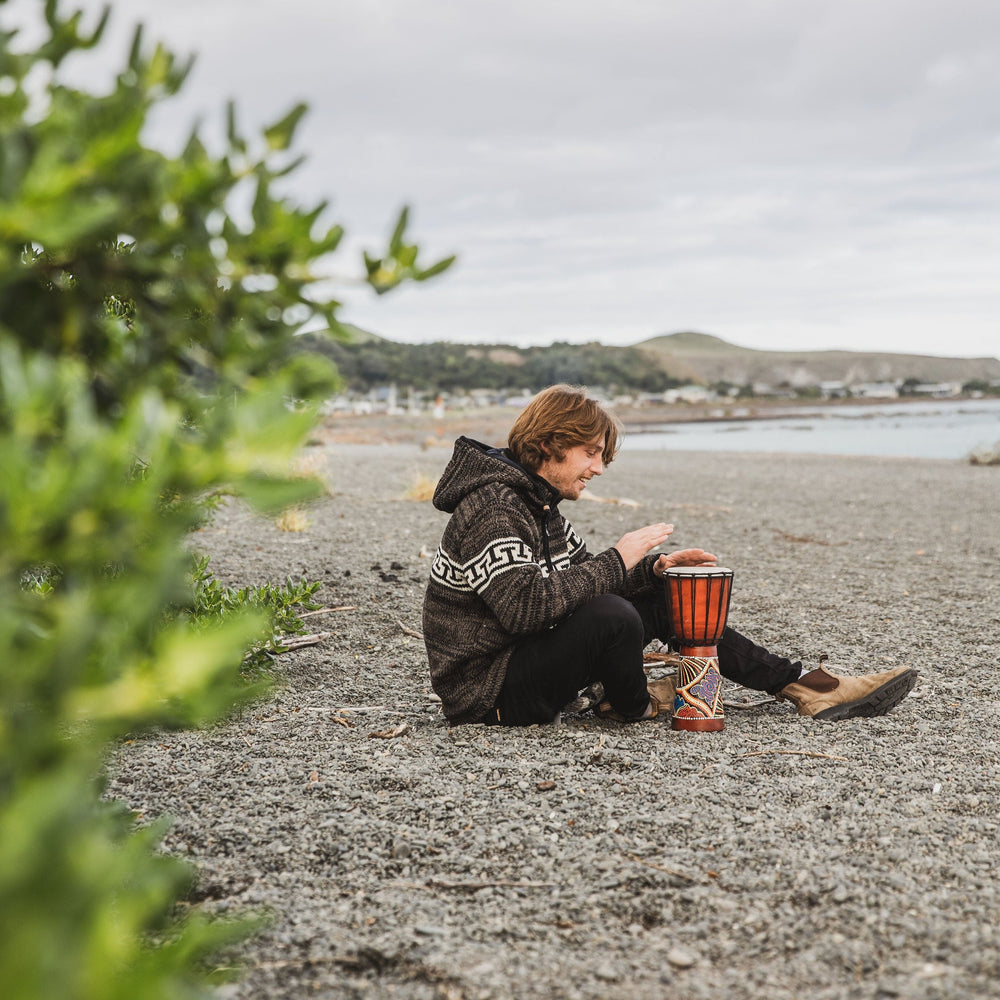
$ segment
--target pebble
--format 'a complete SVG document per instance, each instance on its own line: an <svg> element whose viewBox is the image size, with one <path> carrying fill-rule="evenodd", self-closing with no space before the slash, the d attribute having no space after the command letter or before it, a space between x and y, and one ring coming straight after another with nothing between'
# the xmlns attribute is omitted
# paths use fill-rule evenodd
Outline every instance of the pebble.
<svg viewBox="0 0 1000 1000"><path fill-rule="evenodd" d="M676 968L684 969L689 968L695 964L697 960L696 956L691 952L686 949L679 947L673 947L667 953L667 961Z"/></svg>
<svg viewBox="0 0 1000 1000"><path fill-rule="evenodd" d="M620 972L608 962L603 962L595 968L594 973L595 977L600 980L606 982L617 982L621 977Z"/></svg>

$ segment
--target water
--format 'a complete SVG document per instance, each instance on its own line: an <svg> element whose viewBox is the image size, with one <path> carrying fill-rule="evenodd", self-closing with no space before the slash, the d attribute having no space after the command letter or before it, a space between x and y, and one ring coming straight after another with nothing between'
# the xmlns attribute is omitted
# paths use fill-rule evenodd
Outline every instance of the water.
<svg viewBox="0 0 1000 1000"><path fill-rule="evenodd" d="M964 459L973 451L1000 443L1000 399L965 401L938 400L922 402L832 406L797 415L792 411L771 419L712 421L660 425L645 432L629 431L622 446L633 449L798 453L951 459Z"/></svg>

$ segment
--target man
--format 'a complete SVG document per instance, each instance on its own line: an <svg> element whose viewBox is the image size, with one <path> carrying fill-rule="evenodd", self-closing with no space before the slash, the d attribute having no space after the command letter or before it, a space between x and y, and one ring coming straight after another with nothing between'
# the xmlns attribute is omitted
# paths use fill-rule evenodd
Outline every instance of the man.
<svg viewBox="0 0 1000 1000"><path fill-rule="evenodd" d="M619 721L637 721L670 712L670 690L646 682L642 651L655 637L666 642L672 637L659 579L670 566L713 565L716 556L695 547L666 554L649 554L671 536L672 524L656 523L625 534L613 547L593 556L559 510L559 502L577 500L593 476L600 475L617 453L621 434L616 420L580 389L560 384L543 391L518 415L503 451L461 437L435 491L434 506L451 515L435 558L424 601L423 621L432 685L451 724L482 722L505 725L548 723L585 687L600 681L606 698L594 711ZM727 628L718 647L720 674L743 685L792 701L801 714L829 720L884 714L901 701L916 683L916 672L905 667L860 677L839 677L822 668L810 672Z"/></svg>

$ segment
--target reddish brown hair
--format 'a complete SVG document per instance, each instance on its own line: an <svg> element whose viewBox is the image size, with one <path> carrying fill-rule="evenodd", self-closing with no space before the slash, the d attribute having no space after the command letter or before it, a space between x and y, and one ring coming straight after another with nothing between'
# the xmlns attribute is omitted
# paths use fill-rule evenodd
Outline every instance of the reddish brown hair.
<svg viewBox="0 0 1000 1000"><path fill-rule="evenodd" d="M515 460L532 472L537 470L546 457L551 456L558 460L563 460L567 449L590 442L601 436L604 440L603 461L606 466L612 461L620 445L621 428L616 418L603 409L595 400L588 398L586 389L558 383L537 394L515 421L508 436L508 447Z"/></svg>

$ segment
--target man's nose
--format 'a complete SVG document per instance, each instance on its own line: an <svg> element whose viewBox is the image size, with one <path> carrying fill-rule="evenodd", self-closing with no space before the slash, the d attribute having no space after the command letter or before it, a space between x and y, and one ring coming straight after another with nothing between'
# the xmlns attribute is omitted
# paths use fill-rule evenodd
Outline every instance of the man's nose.
<svg viewBox="0 0 1000 1000"><path fill-rule="evenodd" d="M602 458L599 456L595 456L591 463L591 470L594 475L602 475L604 466Z"/></svg>

